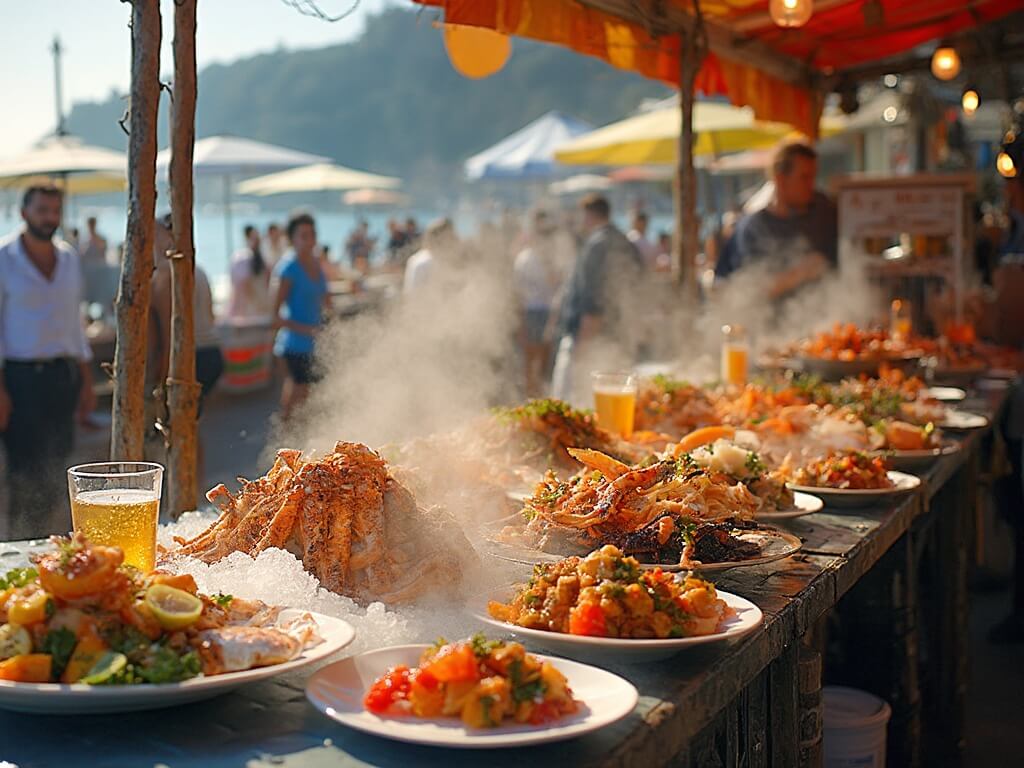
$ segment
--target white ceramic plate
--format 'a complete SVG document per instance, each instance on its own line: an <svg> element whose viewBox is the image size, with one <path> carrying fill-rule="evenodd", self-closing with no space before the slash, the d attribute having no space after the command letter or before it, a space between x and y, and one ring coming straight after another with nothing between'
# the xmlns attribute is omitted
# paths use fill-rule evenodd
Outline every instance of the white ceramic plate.
<svg viewBox="0 0 1024 768"><path fill-rule="evenodd" d="M794 492L794 503L792 508L767 512L760 512L754 516L759 520L778 520L791 519L821 511L824 506L824 501L819 497L808 493Z"/></svg>
<svg viewBox="0 0 1024 768"><path fill-rule="evenodd" d="M362 701L371 684L389 669L400 664L416 666L426 645L405 645L370 651L326 666L311 677L306 688L306 696L319 711L345 726L381 737L405 742L453 748L479 748L516 747L565 740L598 730L627 716L633 711L638 699L637 689L624 679L604 670L560 658L538 657L553 663L566 677L575 697L583 704L576 713L553 722L536 726L511 722L489 729L468 729L458 717L420 718L409 716L379 716L365 710Z"/></svg>
<svg viewBox="0 0 1024 768"><path fill-rule="evenodd" d="M691 570L706 572L724 570L738 567L759 565L783 559L796 553L802 546L802 539L787 532L766 526L759 530L745 531L735 536L740 540L756 542L761 548L761 556L740 561L728 561L705 564L651 563L640 562L641 567L645 569L659 568L667 572L677 572ZM483 530L487 553L500 559L527 565L554 563L573 555L584 556L587 552L577 552L554 553L541 551L524 545L504 543L493 538L496 532L492 526ZM491 525L499 525L513 521L511 517ZM513 516L518 521L522 520L517 516Z"/></svg>
<svg viewBox="0 0 1024 768"><path fill-rule="evenodd" d="M795 491L813 492L823 498L827 506L844 508L869 506L881 501L907 494L917 489L921 483L920 477L897 471L890 471L886 474L894 484L893 488L879 489L842 489L823 487L804 486L789 484L789 487Z"/></svg>
<svg viewBox="0 0 1024 768"><path fill-rule="evenodd" d="M952 408L948 408L944 420L937 425L941 428L951 430L969 430L983 428L989 425L989 420L986 416L979 414L967 412Z"/></svg>
<svg viewBox="0 0 1024 768"><path fill-rule="evenodd" d="M915 450L880 451L873 454L882 456L886 461L887 465L895 470L910 471L926 468L943 456L951 455L960 450L959 442L952 440L943 441L941 446L933 449Z"/></svg>
<svg viewBox="0 0 1024 768"><path fill-rule="evenodd" d="M309 611L316 621L322 642L306 650L297 658L282 664L207 677L200 677L177 683L149 685L96 686L52 683L35 684L0 681L0 708L24 712L52 714L87 714L138 711L173 706L211 698L246 684L291 671L328 657L349 644L355 636L355 630L345 621ZM284 621L307 612L289 608L281 613L278 621Z"/></svg>
<svg viewBox="0 0 1024 768"><path fill-rule="evenodd" d="M761 610L749 600L724 591L717 591L718 596L735 611L735 615L723 622L723 630L714 634L695 637L667 639L630 639L582 636L525 628L494 619L485 613L474 614L478 620L500 629L532 647L537 646L560 655L589 660L601 660L635 662L644 662L665 659L694 646L737 639L746 635L761 625L763 617ZM507 599L508 595L500 595L501 599Z"/></svg>
<svg viewBox="0 0 1024 768"><path fill-rule="evenodd" d="M966 399L966 393L964 389L958 387L944 386L933 386L922 390L921 396L926 399L932 399L944 402L958 402Z"/></svg>

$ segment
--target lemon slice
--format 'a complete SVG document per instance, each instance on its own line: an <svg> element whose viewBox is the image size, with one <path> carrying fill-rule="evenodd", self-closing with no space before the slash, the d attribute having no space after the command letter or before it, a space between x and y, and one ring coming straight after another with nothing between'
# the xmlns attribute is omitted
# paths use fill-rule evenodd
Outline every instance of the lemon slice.
<svg viewBox="0 0 1024 768"><path fill-rule="evenodd" d="M79 679L79 683L90 685L100 685L106 683L112 678L122 672L127 667L127 658L124 654L107 651L103 654L87 675Z"/></svg>
<svg viewBox="0 0 1024 768"><path fill-rule="evenodd" d="M166 630L177 630L189 626L199 618L203 609L203 603L199 598L185 591L162 584L156 584L149 587L145 596L145 603L150 608L161 627Z"/></svg>

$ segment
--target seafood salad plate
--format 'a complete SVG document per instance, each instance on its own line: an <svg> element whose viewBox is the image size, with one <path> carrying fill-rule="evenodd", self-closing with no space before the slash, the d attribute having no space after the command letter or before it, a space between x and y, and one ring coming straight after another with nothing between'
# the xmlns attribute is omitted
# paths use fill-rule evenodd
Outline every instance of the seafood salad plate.
<svg viewBox="0 0 1024 768"><path fill-rule="evenodd" d="M79 536L72 539L54 539L54 549L35 557L33 567L7 572L0 585L0 708L26 712L59 714L120 712L160 708L210 698L248 683L284 673L327 657L349 644L356 633L342 620L310 612L276 607L227 595L201 595L191 577L155 571L147 574L122 566L123 554L119 548L94 545Z"/></svg>
<svg viewBox="0 0 1024 768"><path fill-rule="evenodd" d="M755 521L755 515L765 504L742 480L713 468L700 466L687 453L677 457L670 452L642 464L628 465L596 450L569 448L569 452L584 468L565 480L550 470L524 501L521 513L487 524L482 532L491 555L526 564L550 563L567 556L582 555L608 543L617 547L625 554L635 556L642 566L667 570L710 570L767 562L793 554L800 546L800 539Z"/></svg>
<svg viewBox="0 0 1024 768"><path fill-rule="evenodd" d="M312 704L326 716L347 727L386 739L449 748L483 748L516 747L565 740L601 729L631 714L639 698L634 685L610 672L574 661L528 653L520 643L490 640L478 634L470 639L450 643L442 639L433 645L405 645L373 650L326 666L311 677L305 693Z"/></svg>
<svg viewBox="0 0 1024 768"><path fill-rule="evenodd" d="M477 619L524 641L566 656L588 659L605 658L620 661L644 662L667 658L695 645L740 639L761 624L762 614L755 604L739 596L717 590L711 581L689 574L677 574L641 568L635 558L625 556L609 544L583 558L575 557L538 567L529 582L494 594L487 604L487 614L477 613Z"/></svg>

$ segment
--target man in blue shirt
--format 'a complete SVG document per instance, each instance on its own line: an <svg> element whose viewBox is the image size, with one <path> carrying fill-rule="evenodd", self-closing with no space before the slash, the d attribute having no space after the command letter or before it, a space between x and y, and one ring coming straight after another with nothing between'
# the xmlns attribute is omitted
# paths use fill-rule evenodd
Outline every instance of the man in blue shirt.
<svg viewBox="0 0 1024 768"><path fill-rule="evenodd" d="M773 162L774 198L769 206L746 217L738 224L736 232L716 266L716 278L723 278L754 265L760 265L770 276L766 297L774 302L786 298L805 285L815 282L837 265L837 217L835 207L827 197L816 190L817 156L816 151L805 142L785 143L777 152Z"/></svg>

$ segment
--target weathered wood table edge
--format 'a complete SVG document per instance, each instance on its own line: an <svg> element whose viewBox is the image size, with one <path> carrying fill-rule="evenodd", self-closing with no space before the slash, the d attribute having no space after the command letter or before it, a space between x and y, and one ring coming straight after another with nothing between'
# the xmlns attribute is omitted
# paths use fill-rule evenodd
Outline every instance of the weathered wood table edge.
<svg viewBox="0 0 1024 768"><path fill-rule="evenodd" d="M970 404L992 420L988 429L959 434L962 449L923 472L921 490L888 507L823 513L792 521L787 527L806 541L803 552L792 558L762 566L725 571L715 579L721 588L751 598L766 614L762 629L732 646L706 646L657 664L609 666L639 687L641 703L629 718L588 737L553 745L514 750L460 751L411 746L354 733L320 715L304 699L306 671L264 682L207 702L154 712L70 717L25 715L0 711L0 758L23 768L75 763L102 766L166 765L170 766L355 765L403 766L464 764L519 765L526 761L542 765L618 766L633 765L815 765L820 759L821 658L805 640L819 630L823 617L884 558L900 561L914 529L948 506L933 503L948 485L965 486L964 472L977 469L979 447L1009 399L1009 389ZM916 677L908 672L892 682L892 698L909 697L908 716L895 701L893 722L902 728L904 765L920 764L920 708ZM951 602L963 601L967 574L959 568L946 585ZM950 643L959 648L967 643L954 629ZM965 500L963 487L956 490L958 503Z"/></svg>

